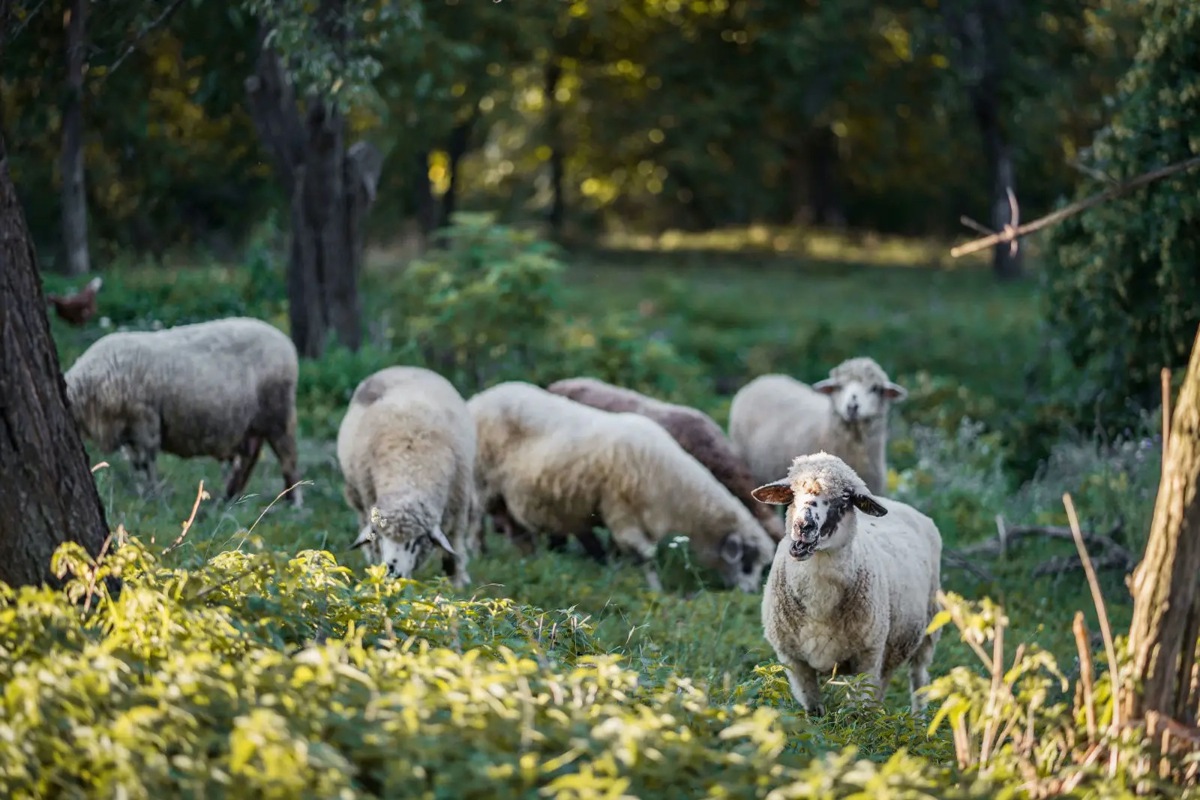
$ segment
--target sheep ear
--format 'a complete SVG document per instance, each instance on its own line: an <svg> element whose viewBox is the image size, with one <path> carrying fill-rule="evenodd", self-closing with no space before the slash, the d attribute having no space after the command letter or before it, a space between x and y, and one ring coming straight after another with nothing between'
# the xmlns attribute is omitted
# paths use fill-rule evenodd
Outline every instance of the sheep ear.
<svg viewBox="0 0 1200 800"><path fill-rule="evenodd" d="M439 526L436 526L431 530L430 535L434 542L452 556L457 556L457 554L451 545L449 541Z"/></svg>
<svg viewBox="0 0 1200 800"><path fill-rule="evenodd" d="M735 534L731 533L723 539L720 548L720 557L726 562L732 564L736 564L740 562L742 558L744 550L744 545L740 538Z"/></svg>
<svg viewBox="0 0 1200 800"><path fill-rule="evenodd" d="M793 491L790 483L786 478L755 488L751 493L752 497L762 503L774 505L789 505L793 499Z"/></svg>
<svg viewBox="0 0 1200 800"><path fill-rule="evenodd" d="M841 387L833 378L827 378L812 384L811 388L815 391L826 395L830 395L837 392Z"/></svg>
<svg viewBox="0 0 1200 800"><path fill-rule="evenodd" d="M860 511L870 516L879 517L885 516L889 511L869 495L856 493L851 496L851 504Z"/></svg>
<svg viewBox="0 0 1200 800"><path fill-rule="evenodd" d="M886 398L893 402L900 402L906 399L908 395L907 390L900 385L890 381L885 384L883 393Z"/></svg>
<svg viewBox="0 0 1200 800"><path fill-rule="evenodd" d="M351 546L350 549L356 549L371 541L373 541L375 537L370 525L364 525L360 531L357 538Z"/></svg>

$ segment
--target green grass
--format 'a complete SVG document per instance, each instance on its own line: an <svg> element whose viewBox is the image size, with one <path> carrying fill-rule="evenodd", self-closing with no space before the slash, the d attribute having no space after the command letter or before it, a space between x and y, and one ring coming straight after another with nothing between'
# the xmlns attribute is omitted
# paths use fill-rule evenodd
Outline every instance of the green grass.
<svg viewBox="0 0 1200 800"><path fill-rule="evenodd" d="M1025 368L1041 349L1037 293L1030 282L999 286L979 267L948 269L909 262L902 268L767 253L625 252L578 253L568 271L564 313L581 321L616 312L640 313L643 335L665 337L682 357L700 364L705 381L689 401L724 421L730 395L741 383L762 372L783 371L812 382L845 357L869 353L913 393L894 413L890 476L897 494L934 515L949 549L992 535L998 513L1011 523L1063 523L1062 492L1073 492L1086 527L1103 530L1123 518L1130 546L1138 552L1154 496L1158 466L1154 451L1132 445L1113 450L1083 440L1057 443L1052 468L1028 486L1015 486L1003 469L999 436L959 428L965 415L987 424L1019 410L1026 390ZM570 609L591 618L600 647L648 675L670 670L706 685L716 700L777 703L794 712L759 626L759 598L722 590L691 567L685 548L663 548L665 593L649 592L639 571L625 566L598 567L575 552L524 557L493 536L489 554L472 561L473 586L463 596L506 597L547 610ZM200 519L166 561L192 567L246 543L249 528L269 546L293 553L310 548L330 550L339 561L360 570L362 557L349 550L355 519L343 500L332 435L343 409L331 401L305 405L306 387L302 384L300 409L306 506L301 512L281 504L263 511L283 486L274 457L265 452L242 499L227 507L216 498L203 503ZM1074 654L1069 621L1082 608L1096 631L1090 597L1081 571L1034 578L1031 572L1049 557L1073 552L1069 543L1032 540L1016 546L1004 562L984 564L997 578L985 584L961 569L943 568L944 586L968 597L989 596L1005 605L1012 620L1009 641L1035 640L1069 666ZM241 300L248 279L237 271L203 268L184 272L128 271L113 275L101 296L101 313L141 325L154 317L172 325L183 312L200 318L244 311L284 324L279 292L266 292L258 306ZM125 460L88 449L93 462L111 462L96 477L110 520L160 549L176 539L201 483L218 498L223 487L216 463L159 456L162 491L149 499L136 496ZM926 741L924 724L907 716L906 676L898 676L888 695L889 716L871 723L851 710L835 711L815 727L828 746L854 744L876 758L903 747L945 760L950 752L945 736ZM402 328L403 313L390 305L397 274L392 265L375 263L365 279L368 321L390 314L391 327ZM978 666L953 629L947 629L933 664L935 677L960 664ZM65 368L103 329L69 329L56 320L53 327ZM1102 576L1108 612L1117 630L1126 626L1131 608L1120 575ZM336 384L345 397L367 370L365 363L348 358ZM445 594L454 594L431 564L420 573ZM183 298L154 308L149 298ZM325 364L321 375L342 369Z"/></svg>

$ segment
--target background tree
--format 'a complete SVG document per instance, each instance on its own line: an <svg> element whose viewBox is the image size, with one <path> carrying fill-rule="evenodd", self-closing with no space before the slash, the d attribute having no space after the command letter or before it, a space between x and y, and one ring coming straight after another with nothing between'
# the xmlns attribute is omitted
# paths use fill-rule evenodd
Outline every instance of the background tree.
<svg viewBox="0 0 1200 800"><path fill-rule="evenodd" d="M108 532L103 507L87 463L86 450L68 409L61 368L49 328L33 245L9 171L3 133L0 134L0 376L0 480L6 488L0 501L0 580L11 585L34 584L50 579L49 562L56 547L65 541L77 541L94 556L99 553ZM0 59L4 56L4 42L11 18L11 0L0 0Z"/></svg>
<svg viewBox="0 0 1200 800"><path fill-rule="evenodd" d="M1139 409L1157 405L1160 367L1185 364L1191 339L1200 321L1200 174L1190 170L1152 184L1071 219L1053 229L1046 247L1046 313L1050 324L1075 366L1082 369L1086 380L1079 388L1080 414L1088 419L1099 413L1112 430L1128 426ZM1154 0L1143 5L1148 14L1134 63L1120 83L1111 118L1082 156L1092 177L1082 182L1076 193L1080 197L1102 190L1109 181L1122 182L1150 170L1200 154L1200 98L1189 88L1200 81L1200 51L1194 46L1200 33L1200 8L1186 0Z"/></svg>
<svg viewBox="0 0 1200 800"><path fill-rule="evenodd" d="M89 0L71 0L64 16L67 32L66 41L67 82L62 115L63 124L61 168L62 174L62 225L64 257L64 272L77 277L90 271L83 136L84 67L87 53L86 24Z"/></svg>
<svg viewBox="0 0 1200 800"><path fill-rule="evenodd" d="M339 343L353 351L360 346L362 334L357 278L363 255L363 228L366 212L375 199L383 155L370 142L347 143L346 115L351 103L366 98L380 66L375 54L406 21L420 21L416 4L401 9L390 3L367 3L350 0L322 0L311 15L301 2L277 3L253 1L247 5L261 23L256 73L246 83L252 117L290 202L291 243L288 272L289 317L292 337L302 357L319 357L324 350L328 331L333 331ZM364 20L376 23L364 28Z"/></svg>

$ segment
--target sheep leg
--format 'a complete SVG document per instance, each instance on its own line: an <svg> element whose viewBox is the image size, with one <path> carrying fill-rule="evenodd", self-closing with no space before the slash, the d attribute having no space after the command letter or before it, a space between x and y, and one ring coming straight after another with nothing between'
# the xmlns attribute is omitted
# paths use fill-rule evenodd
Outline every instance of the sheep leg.
<svg viewBox="0 0 1200 800"><path fill-rule="evenodd" d="M853 671L864 675L865 679L862 683L862 688L857 693L859 703L873 700L881 702L891 673L885 673L883 669L883 647L866 652L857 659Z"/></svg>
<svg viewBox="0 0 1200 800"><path fill-rule="evenodd" d="M929 668L933 658L936 636L926 635L909 663L910 681L910 696L911 708L914 715L920 714L925 710L926 702L920 690L930 683Z"/></svg>
<svg viewBox="0 0 1200 800"><path fill-rule="evenodd" d="M239 445L236 460L236 467L229 479L225 494L225 499L228 503L242 494L248 482L250 474L260 455L263 442L262 437L248 434Z"/></svg>
<svg viewBox="0 0 1200 800"><path fill-rule="evenodd" d="M131 465L140 482L139 493L144 496L157 489L158 479L156 464L157 455L161 446L159 418L155 412L145 407L138 407L133 413L131 421L130 436L127 444Z"/></svg>
<svg viewBox="0 0 1200 800"><path fill-rule="evenodd" d="M785 658L781 656L781 662L785 670L793 696L799 705L811 716L822 716L825 712L821 699L817 673L811 666L804 662Z"/></svg>
<svg viewBox="0 0 1200 800"><path fill-rule="evenodd" d="M452 544L457 551L456 556L443 552L442 561L444 572L450 576L450 582L456 588L462 588L470 584L470 577L467 571L467 566L472 543L470 541L473 518L472 504L468 501L460 504L449 524L448 532Z"/></svg>
<svg viewBox="0 0 1200 800"><path fill-rule="evenodd" d="M612 528L613 539L621 548L631 552L636 560L640 565L651 590L657 592L663 591L663 587L655 565L655 558L657 551L657 543L649 538L640 527L632 526Z"/></svg>
<svg viewBox="0 0 1200 800"><path fill-rule="evenodd" d="M303 507L302 490L298 484L301 480L298 469L298 455L296 439L296 433L297 423L294 409L290 415L286 429L282 432L269 436L268 443L280 463L285 491L291 490L289 496L293 506L298 509Z"/></svg>

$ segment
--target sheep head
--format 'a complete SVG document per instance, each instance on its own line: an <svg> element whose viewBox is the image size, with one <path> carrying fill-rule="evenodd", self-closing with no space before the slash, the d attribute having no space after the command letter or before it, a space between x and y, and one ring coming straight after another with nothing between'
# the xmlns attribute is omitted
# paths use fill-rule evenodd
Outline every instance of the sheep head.
<svg viewBox="0 0 1200 800"><path fill-rule="evenodd" d="M860 357L846 360L831 370L829 377L814 384L813 390L829 396L837 415L848 424L860 424L883 418L892 402L900 402L907 398L907 389L889 380L888 374L870 357Z"/></svg>
<svg viewBox="0 0 1200 800"><path fill-rule="evenodd" d="M763 572L770 564L774 549L773 544L764 532L755 523L754 530L746 532L740 529L733 531L719 541L717 568L726 584L748 593L756 593L761 589Z"/></svg>
<svg viewBox="0 0 1200 800"><path fill-rule="evenodd" d="M854 525L843 524L852 508L866 514L878 517L886 515L888 511L872 497L864 482L842 459L824 452L796 457L786 478L755 488L751 494L758 502L789 506L789 532L792 542L789 553L795 560L804 561L820 550L836 549L845 545L854 533Z"/></svg>
<svg viewBox="0 0 1200 800"><path fill-rule="evenodd" d="M351 548L364 547L369 562L386 564L389 577L410 578L431 548L436 545L452 556L457 555L438 523L427 519L428 515L410 505L385 502L371 507L367 524L363 526Z"/></svg>

